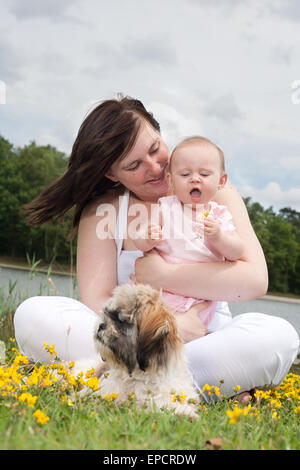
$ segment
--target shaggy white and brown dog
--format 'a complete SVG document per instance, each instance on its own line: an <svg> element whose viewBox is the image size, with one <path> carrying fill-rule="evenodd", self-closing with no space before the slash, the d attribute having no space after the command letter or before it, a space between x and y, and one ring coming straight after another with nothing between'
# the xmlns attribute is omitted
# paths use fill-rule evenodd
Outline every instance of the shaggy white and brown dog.
<svg viewBox="0 0 300 470"><path fill-rule="evenodd" d="M175 319L164 302L160 293L149 286L140 284L132 285L126 284L115 288L112 298L107 301L104 307L102 319L96 330L95 338L101 357L109 366L109 373L102 376L100 380L100 395L118 394L117 403L125 402L131 394L135 395L137 407L145 405L147 410L166 408L173 409L176 413L197 416L197 409L199 401L199 395L192 381L188 368L183 346L178 334Z"/></svg>

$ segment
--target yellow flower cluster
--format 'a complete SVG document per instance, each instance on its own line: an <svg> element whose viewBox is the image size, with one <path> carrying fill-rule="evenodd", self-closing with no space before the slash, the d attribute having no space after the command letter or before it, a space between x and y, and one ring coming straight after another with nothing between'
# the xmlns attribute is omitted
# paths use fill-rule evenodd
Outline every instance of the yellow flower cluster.
<svg viewBox="0 0 300 470"><path fill-rule="evenodd" d="M184 403L185 403L187 395L185 395L181 392L178 394L174 394L172 400L174 402L179 401L177 402Z"/></svg>
<svg viewBox="0 0 300 470"><path fill-rule="evenodd" d="M69 400L68 395L64 394L63 396L62 394L61 400L63 404L67 403L70 406L74 406L74 405L70 399Z"/></svg>
<svg viewBox="0 0 300 470"><path fill-rule="evenodd" d="M280 412L283 402L291 405L291 412L298 414L300 411L300 406L298 405L300 398L300 375L289 373L281 385L267 390L256 390L253 396L257 399L257 404L244 406L239 406L235 404L233 410L228 410L227 415L231 424L235 424L243 416L255 416L260 422L260 410L268 408L270 411L273 420L280 420ZM235 389L236 393L241 389L238 385ZM285 408L285 414L286 412L286 406Z"/></svg>
<svg viewBox="0 0 300 470"><path fill-rule="evenodd" d="M97 391L99 388L100 379L94 376L89 378L85 382L84 381L85 385L92 389L93 391Z"/></svg>
<svg viewBox="0 0 300 470"><path fill-rule="evenodd" d="M41 343L43 344L44 348L47 352L49 352L51 358L53 357L57 357L57 353L55 350L54 351L55 345L53 345L53 344L49 346L46 342Z"/></svg>
<svg viewBox="0 0 300 470"><path fill-rule="evenodd" d="M210 213L210 210L206 210L208 211L204 211L201 216L201 219L206 219L204 218L208 217L209 213Z"/></svg>
<svg viewBox="0 0 300 470"><path fill-rule="evenodd" d="M233 409L234 410L228 410L226 413L227 415L230 419L230 424L234 424L239 420L241 416L246 416L248 415L251 408L251 404L249 408L249 404L246 408L241 408L236 405L235 405Z"/></svg>
<svg viewBox="0 0 300 470"><path fill-rule="evenodd" d="M213 393L214 394L219 397L221 397L220 390L220 388L216 386L211 386L207 384L206 383L202 389L201 388L201 393L207 392L207 393L210 397Z"/></svg>
<svg viewBox="0 0 300 470"><path fill-rule="evenodd" d="M99 390L99 379L94 376L94 369L89 370L86 374L82 372L75 376L71 373L75 362L70 362L69 364L53 363L45 365L38 363L34 365L29 363L27 357L21 354L16 348L12 347L10 350L14 357L7 363L0 365L0 400L4 398L13 402L10 406L14 409L20 404L24 404L33 410L38 403L41 390L50 387L62 394L61 401L69 406L75 406L68 397L65 392L69 393L79 391L84 387L88 387L93 391ZM42 410L36 409L33 414L39 424L43 425L47 423L50 419ZM54 345L50 345L43 343L44 349L49 352L50 357L57 359L57 355ZM118 395L113 394L105 398L110 402L116 399ZM22 414L26 413L26 408L24 408ZM10 340L14 343L14 338Z"/></svg>
<svg viewBox="0 0 300 470"><path fill-rule="evenodd" d="M103 395L103 399L109 403L109 404L117 399L119 395L114 393L110 393L112 394L107 394Z"/></svg>
<svg viewBox="0 0 300 470"><path fill-rule="evenodd" d="M7 406L17 410L20 415L30 412L38 424L44 425L50 421L50 417L42 409L40 396L47 387L58 394L58 399L67 406L76 407L76 393L84 387L88 387L93 391L99 390L100 380L94 376L94 368L85 373L82 372L76 375L72 372L74 361L67 364L56 362L47 365L39 364L29 364L27 357L21 354L16 348L12 348L13 357L5 364L0 365L0 404L2 399ZM299 416L300 410L299 402L300 396L300 376L289 373L280 386L265 391L259 390L254 393L259 403L255 404L242 405L235 402L229 402L227 414L230 423L234 424L246 417L256 417L257 421L261 421L261 410L270 410L270 417L275 421L282 419L287 410ZM206 384L200 392L222 399L219 387ZM178 393L172 390L172 402L186 403L187 397L183 392ZM108 405L117 400L119 394L111 393L101 397ZM57 357L54 345L43 344L52 359ZM238 384L234 389L236 393L241 390ZM128 400L134 400L134 394L130 394ZM198 405L202 409L207 410L205 406ZM224 379L220 379L220 384L224 383Z"/></svg>
<svg viewBox="0 0 300 470"><path fill-rule="evenodd" d="M43 425L44 424L45 424L51 419L46 415L39 409L37 409L33 414L33 415L37 420L38 423Z"/></svg>
<svg viewBox="0 0 300 470"><path fill-rule="evenodd" d="M18 400L22 402L27 402L28 405L32 408L34 408L36 402L38 398L37 396L34 396L30 393L23 392L19 397L18 395Z"/></svg>

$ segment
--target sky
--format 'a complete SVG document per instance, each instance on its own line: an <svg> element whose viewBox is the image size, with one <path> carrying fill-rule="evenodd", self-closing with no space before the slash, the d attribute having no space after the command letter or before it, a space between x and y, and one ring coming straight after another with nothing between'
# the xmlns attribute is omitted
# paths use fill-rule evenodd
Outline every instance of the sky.
<svg viewBox="0 0 300 470"><path fill-rule="evenodd" d="M240 194L275 210L288 206L300 212L300 1L293 0L118 0L2 0L0 10L0 134L17 147L26 145L33 141L38 145L52 145L69 155L80 124L93 107L103 100L115 97L120 93L140 99L160 123L163 137L171 150L183 138L194 134L206 136L223 149L229 181L239 190Z"/></svg>

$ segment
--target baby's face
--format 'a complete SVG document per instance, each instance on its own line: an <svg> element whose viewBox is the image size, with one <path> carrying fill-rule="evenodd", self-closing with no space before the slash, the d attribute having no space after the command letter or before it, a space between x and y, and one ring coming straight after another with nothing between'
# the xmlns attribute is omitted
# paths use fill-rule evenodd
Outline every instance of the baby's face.
<svg viewBox="0 0 300 470"><path fill-rule="evenodd" d="M198 204L206 204L213 199L217 191L225 184L227 176L221 169L220 157L217 149L212 144L199 144L199 142L189 142L176 150L172 157L170 172L171 182L173 192L183 204L190 204L194 207Z"/></svg>

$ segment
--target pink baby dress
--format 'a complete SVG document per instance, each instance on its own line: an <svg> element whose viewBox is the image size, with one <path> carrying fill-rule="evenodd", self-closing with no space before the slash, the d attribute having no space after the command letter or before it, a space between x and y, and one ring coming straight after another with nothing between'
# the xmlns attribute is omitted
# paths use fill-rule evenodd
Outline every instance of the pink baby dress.
<svg viewBox="0 0 300 470"><path fill-rule="evenodd" d="M159 199L163 220L162 232L164 237L163 241L156 245L155 249L167 262L175 264L182 263L187 264L205 262L224 261L224 257L214 250L204 238L204 221L205 217L211 217L217 221L220 225L222 230L229 231L235 230L231 215L225 206L221 206L214 202L209 202L209 210L205 209L203 205L197 205L195 221L192 220L192 209L191 205L183 205L176 196L167 196ZM162 296L174 313L184 312L188 310L194 305L204 301L203 299L181 296L167 291L163 291ZM210 323L215 312L217 302L213 301L209 307L198 314L201 319L206 326Z"/></svg>

